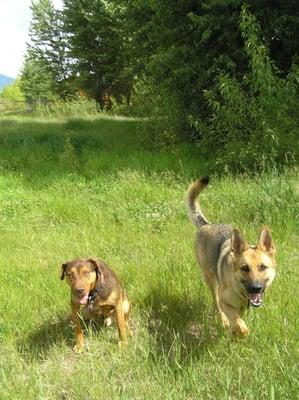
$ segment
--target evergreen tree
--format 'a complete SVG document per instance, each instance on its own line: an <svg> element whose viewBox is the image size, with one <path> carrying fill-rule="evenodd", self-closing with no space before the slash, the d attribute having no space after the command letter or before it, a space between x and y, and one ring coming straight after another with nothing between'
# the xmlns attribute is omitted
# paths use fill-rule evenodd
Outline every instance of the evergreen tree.
<svg viewBox="0 0 299 400"><path fill-rule="evenodd" d="M22 85L26 98L41 99L45 99L54 95L65 98L69 95L70 89L68 83L70 72L67 55L67 46L66 37L63 28L61 15L61 11L55 9L51 0L40 0L31 2L32 20L30 25L29 34L30 41L27 45L27 52L22 74Z"/></svg>
<svg viewBox="0 0 299 400"><path fill-rule="evenodd" d="M22 91L23 92L27 102L33 103L38 102L42 102L44 103L54 98L55 96L54 81L54 77L51 70L46 62L42 59L38 58L34 50L29 49L27 52L22 70L20 86Z"/></svg>

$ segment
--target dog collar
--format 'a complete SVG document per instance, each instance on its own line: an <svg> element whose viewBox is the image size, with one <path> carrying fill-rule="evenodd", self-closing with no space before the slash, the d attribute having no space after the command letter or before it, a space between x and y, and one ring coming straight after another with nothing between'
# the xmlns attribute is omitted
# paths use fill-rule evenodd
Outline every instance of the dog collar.
<svg viewBox="0 0 299 400"><path fill-rule="evenodd" d="M94 302L97 296L99 291L98 290L97 288L93 290L89 293L87 301L87 308L90 310L92 310L94 306Z"/></svg>
<svg viewBox="0 0 299 400"><path fill-rule="evenodd" d="M93 308L94 302L99 293L102 291L102 287L101 286L104 282L104 278L102 272L100 275L100 279L98 279L96 283L96 287L91 291L89 293L87 303L88 308L91 309ZM99 281L101 282L98 282Z"/></svg>
<svg viewBox="0 0 299 400"><path fill-rule="evenodd" d="M87 303L90 304L90 303L93 304L95 299L96 298L98 294L98 290L96 289L92 291L91 291L88 296L88 300Z"/></svg>

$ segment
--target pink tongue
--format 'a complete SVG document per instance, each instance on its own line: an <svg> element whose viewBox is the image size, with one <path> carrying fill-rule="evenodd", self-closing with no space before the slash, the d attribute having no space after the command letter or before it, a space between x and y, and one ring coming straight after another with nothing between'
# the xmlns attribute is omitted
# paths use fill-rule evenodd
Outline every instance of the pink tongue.
<svg viewBox="0 0 299 400"><path fill-rule="evenodd" d="M86 304L88 300L88 292L84 297L79 300L79 303L82 304Z"/></svg>
<svg viewBox="0 0 299 400"><path fill-rule="evenodd" d="M250 295L249 293L249 298L251 302L256 303L260 303L261 301L261 294L259 293L251 293Z"/></svg>

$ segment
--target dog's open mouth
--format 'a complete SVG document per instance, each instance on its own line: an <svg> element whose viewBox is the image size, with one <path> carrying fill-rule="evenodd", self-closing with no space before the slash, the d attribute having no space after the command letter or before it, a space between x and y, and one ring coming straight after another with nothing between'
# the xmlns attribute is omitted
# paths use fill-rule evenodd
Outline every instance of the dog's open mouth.
<svg viewBox="0 0 299 400"><path fill-rule="evenodd" d="M248 293L248 296L250 304L255 307L259 307L262 303L262 293Z"/></svg>
<svg viewBox="0 0 299 400"><path fill-rule="evenodd" d="M77 301L78 299L79 304L83 305L87 304L89 295L89 292L87 292L87 293L79 297L78 295L77 297Z"/></svg>

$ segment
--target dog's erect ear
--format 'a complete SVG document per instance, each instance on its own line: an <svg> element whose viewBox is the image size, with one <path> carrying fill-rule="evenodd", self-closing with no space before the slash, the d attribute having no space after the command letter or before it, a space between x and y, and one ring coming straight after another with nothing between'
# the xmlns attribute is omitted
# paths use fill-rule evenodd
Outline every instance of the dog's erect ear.
<svg viewBox="0 0 299 400"><path fill-rule="evenodd" d="M260 234L257 247L261 250L267 253L273 253L274 251L274 249L272 237L270 232L268 228L266 228L266 227L262 229Z"/></svg>
<svg viewBox="0 0 299 400"><path fill-rule="evenodd" d="M66 269L69 264L69 262L66 262L62 264L61 269L61 274L60 279L63 280L65 276Z"/></svg>
<svg viewBox="0 0 299 400"><path fill-rule="evenodd" d="M95 272L100 275L102 275L101 265L102 263L100 260L94 257L92 257L87 260L87 261L91 263L94 267L95 268Z"/></svg>
<svg viewBox="0 0 299 400"><path fill-rule="evenodd" d="M239 255L243 252L248 248L248 246L240 230L236 228L234 228L232 232L231 239L231 249L235 255Z"/></svg>

